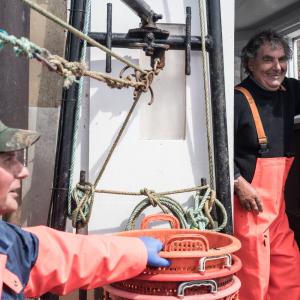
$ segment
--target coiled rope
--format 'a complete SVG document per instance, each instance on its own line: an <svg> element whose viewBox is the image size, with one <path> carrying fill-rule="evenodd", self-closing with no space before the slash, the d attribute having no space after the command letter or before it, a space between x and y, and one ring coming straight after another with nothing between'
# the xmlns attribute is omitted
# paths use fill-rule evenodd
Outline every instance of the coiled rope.
<svg viewBox="0 0 300 300"><path fill-rule="evenodd" d="M162 209L163 213L167 213L171 212L179 221L181 228L188 229L195 229L217 231L224 229L227 223L227 216L226 209L219 200L215 198L215 192L210 189L209 186L204 186L200 187L196 187L197 192L195 198L195 204L194 208L189 208L185 211L179 203L170 197L165 196L163 192L157 194L153 191L145 189L140 192L141 195L146 195L147 197L138 204L133 210L128 220L125 230L131 230L135 229L135 224L137 219L140 215L147 207L151 206L155 207L158 206ZM220 209L223 216L223 223L217 227L210 214L211 209L215 203ZM200 191L206 191L202 197ZM179 190L171 193L183 192ZM185 192L192 190L185 189Z"/></svg>
<svg viewBox="0 0 300 300"><path fill-rule="evenodd" d="M87 183L83 185L78 183L72 192L72 196L78 207L74 210L73 221L73 226L79 222L83 224L87 223L91 214L91 209L88 207L93 204L94 198L94 193L99 193L114 194L130 196L146 196L133 210L128 220L125 230L131 230L135 228L136 221L140 215L146 208L151 206L155 207L157 206L165 213L171 213L179 220L181 228L186 228L217 231L220 231L224 229L227 223L227 215L226 210L220 201L215 197L215 193L208 185L157 193L152 190L145 188L137 192L129 192L112 190L94 189L94 185ZM177 201L167 195L182 193L192 192L196 191L194 208L189 208L185 211ZM222 214L223 220L221 225L217 226L210 214L212 208L214 204L219 207Z"/></svg>

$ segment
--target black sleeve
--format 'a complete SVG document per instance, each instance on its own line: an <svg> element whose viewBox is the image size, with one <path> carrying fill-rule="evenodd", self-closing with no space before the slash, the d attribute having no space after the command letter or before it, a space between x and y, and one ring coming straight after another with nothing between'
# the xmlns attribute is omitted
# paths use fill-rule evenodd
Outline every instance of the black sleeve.
<svg viewBox="0 0 300 300"><path fill-rule="evenodd" d="M241 176L249 182L252 181L255 170L257 156L258 146L258 142L256 128L253 119L252 113L248 102L243 94L239 91L235 91L234 102L234 162L235 166L234 173L236 179L239 176Z"/></svg>
<svg viewBox="0 0 300 300"><path fill-rule="evenodd" d="M300 82L298 79L297 82L297 87L295 108L295 115L300 115Z"/></svg>
<svg viewBox="0 0 300 300"><path fill-rule="evenodd" d="M234 141L236 141L238 128L239 118L240 113L239 112L239 106L237 104L237 94L240 94L240 92L236 91L235 92L234 99L235 97L234 106ZM234 179L239 178L237 177L241 176L240 169L239 169L235 160L234 158Z"/></svg>
<svg viewBox="0 0 300 300"><path fill-rule="evenodd" d="M294 100L294 115L300 115L300 80L299 80L292 78L286 78L283 84L285 86L286 86L291 93L291 95Z"/></svg>

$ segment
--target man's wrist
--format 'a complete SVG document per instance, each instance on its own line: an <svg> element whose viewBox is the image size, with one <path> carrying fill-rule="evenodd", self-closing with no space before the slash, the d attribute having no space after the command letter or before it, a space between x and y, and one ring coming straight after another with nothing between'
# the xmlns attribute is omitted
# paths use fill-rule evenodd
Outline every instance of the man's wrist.
<svg viewBox="0 0 300 300"><path fill-rule="evenodd" d="M240 174L236 174L234 177L234 184L239 182L239 180L241 177L241 175Z"/></svg>
<svg viewBox="0 0 300 300"><path fill-rule="evenodd" d="M239 184L241 177L242 176L239 176L235 178L234 181L234 190L236 193L239 189Z"/></svg>

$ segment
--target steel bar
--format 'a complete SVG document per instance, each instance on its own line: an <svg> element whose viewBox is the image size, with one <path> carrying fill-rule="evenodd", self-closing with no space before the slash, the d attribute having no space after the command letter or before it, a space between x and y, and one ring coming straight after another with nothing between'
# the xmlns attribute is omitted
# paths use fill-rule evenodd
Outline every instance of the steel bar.
<svg viewBox="0 0 300 300"><path fill-rule="evenodd" d="M111 49L112 45L112 5L113 4L109 3L107 5L107 24L106 43L106 47L109 49ZM107 73L111 73L111 55L107 53L106 54L106 71Z"/></svg>
<svg viewBox="0 0 300 300"><path fill-rule="evenodd" d="M224 230L227 234L232 234L233 230L232 215L231 193L230 180L230 171L227 132L226 104L225 97L224 65L223 60L223 53L222 32L221 19L220 0L212 0L207 1L208 9L208 31L213 41L213 46L209 52L210 60L210 78L211 90L212 112L213 125L214 145L215 163L216 185L217 198L222 202L226 209L228 217L228 222Z"/></svg>
<svg viewBox="0 0 300 300"><path fill-rule="evenodd" d="M64 89L62 98L62 102L60 111L60 115L56 153L55 168L54 172L53 187L48 221L48 225L59 230L65 230L67 211L67 203L71 160L73 131L75 118L76 100L78 92L78 85L72 85L68 90ZM84 12L86 5L86 0L73 0L71 3L71 11L69 23L79 30L83 30L84 22ZM82 42L78 37L69 32L67 38L67 43L65 56L68 61L79 61L81 56Z"/></svg>
<svg viewBox="0 0 300 300"><path fill-rule="evenodd" d="M136 44L144 43L144 40L140 38L127 38L127 34L119 33L112 33L112 47L117 48L130 48L132 49L141 47ZM172 35L167 39L155 39L153 42L157 44L165 44L170 46L169 50L186 50L186 37L183 35ZM106 44L106 33L98 32L89 32L89 37L95 40L101 44ZM195 36L191 36L191 50L202 50L201 43L201 37ZM206 50L210 52L212 43L210 38L208 36L206 39ZM88 46L92 46L89 43Z"/></svg>
<svg viewBox="0 0 300 300"><path fill-rule="evenodd" d="M144 25L152 25L152 27L157 20L162 18L162 16L160 15L155 13L147 3L143 0L122 0L122 2L123 2L135 12L141 19Z"/></svg>
<svg viewBox="0 0 300 300"><path fill-rule="evenodd" d="M191 64L190 66L191 58L191 7L186 7L186 33L185 48L186 46L185 53L185 73L186 75L190 75L191 73Z"/></svg>

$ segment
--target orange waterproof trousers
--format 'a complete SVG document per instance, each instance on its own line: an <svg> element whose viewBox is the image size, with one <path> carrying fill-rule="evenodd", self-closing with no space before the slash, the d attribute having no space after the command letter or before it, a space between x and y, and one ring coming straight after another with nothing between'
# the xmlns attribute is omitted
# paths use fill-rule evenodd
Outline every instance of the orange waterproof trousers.
<svg viewBox="0 0 300 300"><path fill-rule="evenodd" d="M252 184L257 191L263 204L263 212L258 215L247 211L242 208L237 197L235 197L234 210L234 234L241 241L242 245L241 249L237 254L241 259L243 264L243 268L237 275L241 279L242 285L240 292L240 300L300 300L300 256L298 247L294 239L294 234L289 227L288 220L285 212L284 189L286 179L294 158L279 157L281 158L258 158Z"/></svg>

